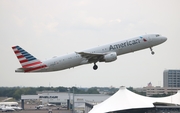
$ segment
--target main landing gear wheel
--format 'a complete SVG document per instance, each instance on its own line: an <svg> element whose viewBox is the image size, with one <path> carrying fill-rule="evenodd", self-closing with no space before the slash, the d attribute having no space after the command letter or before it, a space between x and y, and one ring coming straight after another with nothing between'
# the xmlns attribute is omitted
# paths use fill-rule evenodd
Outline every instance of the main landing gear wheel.
<svg viewBox="0 0 180 113"><path fill-rule="evenodd" d="M94 63L93 69L96 70L98 69L98 66L95 64Z"/></svg>
<svg viewBox="0 0 180 113"><path fill-rule="evenodd" d="M151 47L150 46L151 54L154 55L155 53Z"/></svg>

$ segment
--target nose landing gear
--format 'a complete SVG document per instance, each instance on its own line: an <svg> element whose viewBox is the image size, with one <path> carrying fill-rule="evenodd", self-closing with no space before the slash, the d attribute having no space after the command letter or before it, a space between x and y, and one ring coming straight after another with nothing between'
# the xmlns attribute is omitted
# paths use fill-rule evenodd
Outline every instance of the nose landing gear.
<svg viewBox="0 0 180 113"><path fill-rule="evenodd" d="M153 47L150 47L151 53L153 56L155 53L152 48Z"/></svg>

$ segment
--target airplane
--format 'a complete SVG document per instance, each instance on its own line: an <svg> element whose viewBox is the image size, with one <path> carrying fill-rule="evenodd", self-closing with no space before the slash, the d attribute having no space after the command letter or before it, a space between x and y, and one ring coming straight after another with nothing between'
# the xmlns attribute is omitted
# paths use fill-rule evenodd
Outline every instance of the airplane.
<svg viewBox="0 0 180 113"><path fill-rule="evenodd" d="M18 111L22 110L22 108L17 106L18 107L14 106L13 107L11 106L6 106L1 108L2 112L14 111Z"/></svg>
<svg viewBox="0 0 180 113"><path fill-rule="evenodd" d="M50 107L56 107L56 104L52 104L48 103L47 106Z"/></svg>
<svg viewBox="0 0 180 113"><path fill-rule="evenodd" d="M2 112L15 111L15 110L18 111L22 110L22 108L17 106L8 106L4 105L6 106L1 106L1 108Z"/></svg>
<svg viewBox="0 0 180 113"><path fill-rule="evenodd" d="M4 106L2 105L9 106L18 106L18 102L0 102L0 106Z"/></svg>
<svg viewBox="0 0 180 113"><path fill-rule="evenodd" d="M37 109L44 108L46 106L42 105L39 105L34 107Z"/></svg>
<svg viewBox="0 0 180 113"><path fill-rule="evenodd" d="M2 112L6 112L10 111L11 112L16 110L11 107L4 107L3 109L2 107Z"/></svg>
<svg viewBox="0 0 180 113"><path fill-rule="evenodd" d="M49 72L62 70L82 65L87 64L93 63L93 69L96 70L98 69L97 62L106 62L106 63L115 61L116 60L118 55L126 54L132 52L148 48L150 48L151 52L151 54L154 54L152 47L156 46L166 41L168 39L164 36L159 35L161 34L146 34L129 39L115 42L92 48L88 49L78 52L73 52L69 54L59 56L43 61L41 61L29 53L19 46L13 46L12 48L19 61L22 66L22 67L15 70L15 72L21 72L25 73L34 72Z"/></svg>
<svg viewBox="0 0 180 113"><path fill-rule="evenodd" d="M52 104L48 103L45 107L45 105L40 105L34 107L37 109L42 109L48 107L56 107L56 104Z"/></svg>
<svg viewBox="0 0 180 113"><path fill-rule="evenodd" d="M20 107L18 107L18 103L16 102L0 102L0 110L2 110L2 112L13 111L14 111L17 110L15 111L22 110L22 108Z"/></svg>

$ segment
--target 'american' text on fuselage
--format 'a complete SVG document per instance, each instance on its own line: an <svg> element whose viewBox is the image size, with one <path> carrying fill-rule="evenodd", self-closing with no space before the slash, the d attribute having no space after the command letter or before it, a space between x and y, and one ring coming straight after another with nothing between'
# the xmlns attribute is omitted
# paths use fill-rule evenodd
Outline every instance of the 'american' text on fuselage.
<svg viewBox="0 0 180 113"><path fill-rule="evenodd" d="M132 40L121 43L120 44L110 45L109 50L120 49L121 49L128 46L134 45L140 43L140 39L134 39L136 40Z"/></svg>

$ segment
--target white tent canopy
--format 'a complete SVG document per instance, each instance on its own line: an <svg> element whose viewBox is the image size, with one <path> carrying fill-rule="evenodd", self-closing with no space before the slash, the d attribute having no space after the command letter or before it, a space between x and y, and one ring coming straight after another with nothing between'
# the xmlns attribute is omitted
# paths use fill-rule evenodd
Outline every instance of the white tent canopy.
<svg viewBox="0 0 180 113"><path fill-rule="evenodd" d="M154 107L153 103L157 102L162 103L166 103L179 104L180 106L180 92L177 93L177 94L167 97L156 98L143 96L139 95L128 90L124 87L122 86L116 93L103 102L99 104L94 106L93 109L88 113L107 113L107 112L123 110L129 109L146 108L152 108Z"/></svg>

